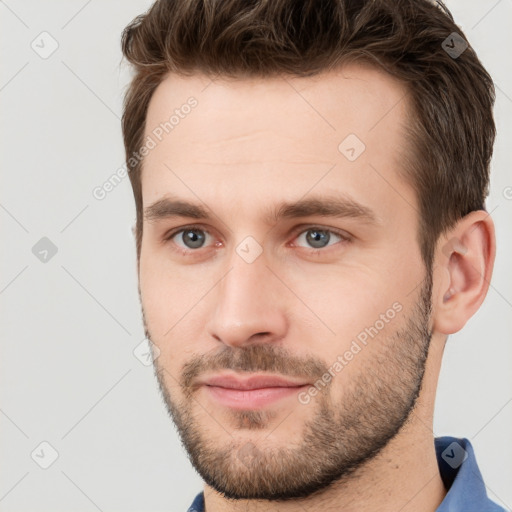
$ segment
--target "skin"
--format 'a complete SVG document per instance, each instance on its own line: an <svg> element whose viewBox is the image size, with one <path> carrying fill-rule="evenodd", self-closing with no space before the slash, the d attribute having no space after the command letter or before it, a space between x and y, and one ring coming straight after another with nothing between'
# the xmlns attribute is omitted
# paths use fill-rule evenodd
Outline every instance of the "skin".
<svg viewBox="0 0 512 512"><path fill-rule="evenodd" d="M418 204L414 190L396 172L407 149L403 132L409 107L404 86L377 69L354 63L315 77L230 80L170 75L156 89L147 113L146 136L193 95L199 104L145 157L142 184L144 209L167 195L198 203L212 212L212 218L200 220L180 217L144 221L139 270L139 289L147 335L160 351L155 366L168 408L183 420L182 430L192 421L195 432L217 450L228 449L234 475L243 476L246 469L240 462L240 450L249 445L255 447L256 459L288 447L300 450L306 426L319 416L322 404L341 418L355 405L350 401L356 391L372 403L371 378L361 390L353 387L369 375L381 375L390 393L413 386L416 373L397 362L398 347L391 341L410 327L427 273L417 244ZM432 278L432 312L425 324L431 337L420 394L398 433L375 454L329 487L305 497L283 501L229 499L206 483L204 488L206 511L382 510L387 511L435 511L446 494L437 468L432 431L435 394L446 336L460 330L479 307L487 293L495 255L494 226L488 213L476 210L460 220L454 228L440 238L435 254ZM403 308L332 380L328 388L304 406L294 395L273 403L258 414L243 415L217 403L203 386L188 394L182 386L184 369L202 355L209 363L214 353L239 353L286 354L292 360L316 361L327 368L348 350L356 335L373 324L396 302ZM281 202L314 197L322 198L341 192L373 210L378 223L370 224L358 218L307 217L269 222L266 213ZM307 228L338 230L351 236L348 243L333 235L328 246L315 252L306 239ZM193 224L209 232L203 247L190 250L179 235L165 241L166 235ZM355 134L367 147L352 163L337 148L349 133ZM250 235L263 252L250 264L235 249ZM404 375L400 385L384 373L388 361L388 374ZM286 370L286 356L276 359Z"/></svg>

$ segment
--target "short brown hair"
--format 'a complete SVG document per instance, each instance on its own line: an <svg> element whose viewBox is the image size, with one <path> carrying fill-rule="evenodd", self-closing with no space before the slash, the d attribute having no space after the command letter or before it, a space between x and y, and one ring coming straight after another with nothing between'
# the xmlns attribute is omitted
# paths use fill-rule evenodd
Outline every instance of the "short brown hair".
<svg viewBox="0 0 512 512"><path fill-rule="evenodd" d="M410 101L408 128L410 150L400 173L418 194L419 210L418 243L427 269L431 271L434 252L439 236L472 210L484 210L489 184L489 168L495 136L495 126L492 112L495 96L493 81L470 46L465 49L466 42L448 9L441 2L433 3L426 0L157 0L146 13L135 18L125 29L122 36L122 52L135 69L135 75L126 92L122 125L127 164L136 204L136 247L139 260L143 227L141 177L142 161L130 162L130 156L142 146L148 107L153 92L169 72L190 76L195 73L235 78L268 77L279 75L309 76L334 69L350 59L364 61L380 67L406 84ZM455 45L454 36L463 52L456 56L446 50Z"/></svg>

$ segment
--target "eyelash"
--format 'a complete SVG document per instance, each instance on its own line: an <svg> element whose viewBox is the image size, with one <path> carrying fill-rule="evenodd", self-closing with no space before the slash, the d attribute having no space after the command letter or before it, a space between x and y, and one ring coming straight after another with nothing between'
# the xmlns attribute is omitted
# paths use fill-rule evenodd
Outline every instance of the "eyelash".
<svg viewBox="0 0 512 512"><path fill-rule="evenodd" d="M342 243L344 244L352 241L352 237L345 232L344 232L329 228L325 228L315 225L308 225L304 226L300 226L301 230L294 230L293 239L295 240L300 235L308 231L316 230L336 235L341 238L341 241L331 245ZM182 232L190 230L198 230L212 236L211 232L200 225L187 225L174 230L164 236L164 243L170 242L176 235ZM172 249L183 255L188 255L195 252L199 252L199 250L205 248L183 250L185 249L177 246ZM326 246L326 248L311 248L307 249L302 247L300 248L308 250L313 255L327 252L330 246Z"/></svg>

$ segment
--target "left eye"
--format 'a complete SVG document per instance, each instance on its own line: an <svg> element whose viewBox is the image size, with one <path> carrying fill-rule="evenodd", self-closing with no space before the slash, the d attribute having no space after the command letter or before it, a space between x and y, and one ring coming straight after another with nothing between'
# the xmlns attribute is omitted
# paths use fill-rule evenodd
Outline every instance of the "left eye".
<svg viewBox="0 0 512 512"><path fill-rule="evenodd" d="M316 249L320 249L329 246L331 241L333 236L339 240L335 240L334 243L338 241L344 240L348 240L348 238L327 229L311 228L302 232L297 238L297 240L303 239L311 248Z"/></svg>

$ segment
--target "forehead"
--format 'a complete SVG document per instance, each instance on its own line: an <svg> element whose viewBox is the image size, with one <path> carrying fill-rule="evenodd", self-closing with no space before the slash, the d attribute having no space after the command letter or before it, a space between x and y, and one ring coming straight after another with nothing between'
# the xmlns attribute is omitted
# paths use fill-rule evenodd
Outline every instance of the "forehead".
<svg viewBox="0 0 512 512"><path fill-rule="evenodd" d="M142 178L143 202L146 206L170 192L192 199L199 194L205 197L214 193L218 201L230 202L236 197L247 196L244 205L271 198L292 200L314 187L316 192L337 190L362 199L363 195L383 208L398 200L396 195L412 193L397 174L405 147L404 129L408 108L407 89L390 75L367 65L351 64L334 71L309 77L280 77L250 79L209 78L203 75L183 76L170 73L154 91L147 113L144 139L154 141L153 147L144 158Z"/></svg>
<svg viewBox="0 0 512 512"><path fill-rule="evenodd" d="M299 138L310 138L314 131L319 130L337 140L346 130L351 130L370 143L372 132L379 133L403 122L407 103L407 90L404 84L383 71L363 63L352 63L330 72L326 72L310 77L291 77L284 75L274 77L245 79L210 78L200 74L189 76L170 74L159 84L150 100L144 134L149 135L155 128L169 120L173 113L180 114L179 119L172 121L174 135L189 135L190 129L196 133L194 144L205 144L226 136L240 134L241 128L248 132L261 128L279 130L286 134L295 135ZM191 97L197 99L197 106L191 110L197 122L181 123L183 118L180 112ZM302 121L299 126L293 123L298 117Z"/></svg>

